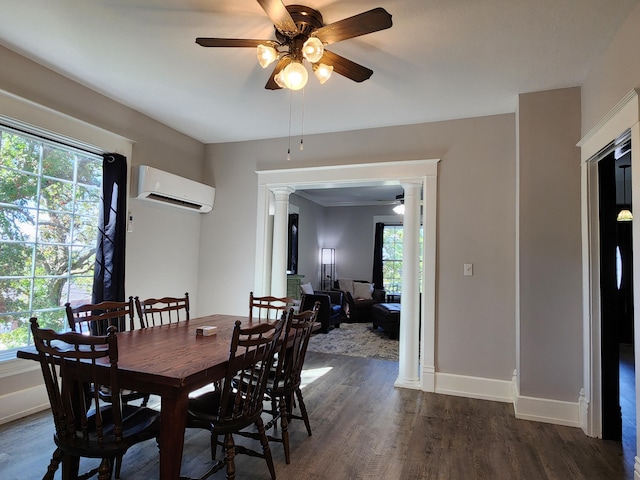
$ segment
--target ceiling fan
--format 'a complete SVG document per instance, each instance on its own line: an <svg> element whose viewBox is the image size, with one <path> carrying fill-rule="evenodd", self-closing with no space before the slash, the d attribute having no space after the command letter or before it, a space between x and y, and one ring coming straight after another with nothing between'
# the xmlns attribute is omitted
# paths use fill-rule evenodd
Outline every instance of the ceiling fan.
<svg viewBox="0 0 640 480"><path fill-rule="evenodd" d="M309 75L303 64L303 59L308 62L321 83L325 82L333 71L354 81L361 82L371 77L372 70L325 49L324 46L348 39L386 29L392 26L391 15L384 9L379 7L325 26L321 13L315 9L302 5L286 5L280 0L257 0L274 25L276 40L270 40L198 37L195 42L204 47L252 47L257 49L258 60L263 69L277 60L275 67L264 88L272 90L286 88L297 90L304 87Z"/></svg>

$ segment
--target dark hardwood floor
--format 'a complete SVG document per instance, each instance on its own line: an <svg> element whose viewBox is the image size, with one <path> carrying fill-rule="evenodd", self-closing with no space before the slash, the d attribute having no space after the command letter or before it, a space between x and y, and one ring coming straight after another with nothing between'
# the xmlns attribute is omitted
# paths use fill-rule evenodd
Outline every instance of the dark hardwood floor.
<svg viewBox="0 0 640 480"><path fill-rule="evenodd" d="M286 466L281 444L271 444L279 480L315 479L340 480L344 479L381 480L441 479L458 480L483 479L515 479L608 480L633 478L633 454L630 459L620 443L588 438L580 429L514 419L513 405L393 388L398 366L396 362L308 352L306 372L310 382L303 390L305 401L310 412L313 436L309 438L301 421L294 422L291 427L291 464ZM43 477L53 448L52 424L47 411L0 427L0 479L31 480ZM124 458L121 478L127 480L157 479L157 449L154 441L132 448ZM210 466L209 437L205 431L188 431L186 436L182 475L196 477ZM264 460L240 455L236 463L238 478L270 479ZM224 478L224 472L219 472L210 478Z"/></svg>

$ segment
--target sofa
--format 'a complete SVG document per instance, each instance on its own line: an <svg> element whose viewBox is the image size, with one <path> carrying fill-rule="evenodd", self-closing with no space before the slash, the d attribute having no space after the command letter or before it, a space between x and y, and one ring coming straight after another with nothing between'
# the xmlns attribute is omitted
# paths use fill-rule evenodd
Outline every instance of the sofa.
<svg viewBox="0 0 640 480"><path fill-rule="evenodd" d="M362 280L338 279L335 283L334 288L342 292L344 299L344 309L346 317L350 322L357 323L362 323L371 321L372 315L372 306L376 304L385 302L386 296L385 290L381 289L376 289L371 282Z"/></svg>
<svg viewBox="0 0 640 480"><path fill-rule="evenodd" d="M318 320L321 324L321 332L327 334L331 327L339 328L341 323L345 318L343 307L343 294L339 291L313 291L313 293L304 293L304 290L301 294L300 305L300 311L311 310L316 301L320 302L320 308L318 314Z"/></svg>

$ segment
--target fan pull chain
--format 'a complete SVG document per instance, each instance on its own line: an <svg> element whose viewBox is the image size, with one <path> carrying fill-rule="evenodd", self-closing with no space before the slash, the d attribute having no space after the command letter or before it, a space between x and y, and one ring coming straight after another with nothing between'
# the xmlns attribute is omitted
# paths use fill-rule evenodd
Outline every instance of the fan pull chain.
<svg viewBox="0 0 640 480"><path fill-rule="evenodd" d="M305 88L303 88L302 91L302 117L301 121L302 125L301 133L300 146L299 148L301 152L302 151L304 150L303 137L304 139L304 127L305 97Z"/></svg>
<svg viewBox="0 0 640 480"><path fill-rule="evenodd" d="M290 101L289 120L288 141L287 161L291 161L291 127L292 107L292 90L290 90Z"/></svg>

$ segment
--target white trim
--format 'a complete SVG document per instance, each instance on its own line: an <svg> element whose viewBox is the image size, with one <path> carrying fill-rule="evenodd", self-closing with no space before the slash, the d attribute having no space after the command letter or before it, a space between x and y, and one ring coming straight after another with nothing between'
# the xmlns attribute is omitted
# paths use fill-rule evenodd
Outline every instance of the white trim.
<svg viewBox="0 0 640 480"><path fill-rule="evenodd" d="M435 393L485 400L510 403L513 401L513 395L512 382L507 380L502 380L453 374L440 373L436 373L435 380Z"/></svg>
<svg viewBox="0 0 640 480"><path fill-rule="evenodd" d="M62 142L70 138L75 140L77 146L96 152L106 152L119 153L130 159L131 155L133 140L108 131L18 96L7 91L0 89L0 119L4 117L23 127L48 136L54 140L58 140Z"/></svg>
<svg viewBox="0 0 640 480"><path fill-rule="evenodd" d="M573 427L580 427L580 413L581 407L579 402L568 402L541 398L522 396L518 396L514 401L514 409L516 418Z"/></svg>
<svg viewBox="0 0 640 480"><path fill-rule="evenodd" d="M269 214L270 190L284 186L296 189L311 188L329 188L357 186L392 185L400 185L401 181L413 180L422 182L425 207L423 213L423 222L425 233L423 248L423 257L425 261L423 272L423 284L425 292L422 302L422 354L418 358L406 360L419 362L419 372L435 372L435 296L436 274L436 250L437 176L439 159L402 161L328 166L257 171L258 203L257 212L255 278L254 291L270 292L269 283L271 264L271 255L267 246L269 242ZM398 386L409 388L421 388L432 392L433 381L422 379L416 384L398 384Z"/></svg>

